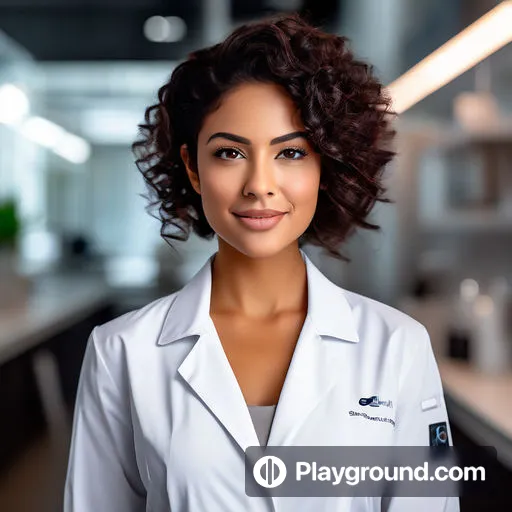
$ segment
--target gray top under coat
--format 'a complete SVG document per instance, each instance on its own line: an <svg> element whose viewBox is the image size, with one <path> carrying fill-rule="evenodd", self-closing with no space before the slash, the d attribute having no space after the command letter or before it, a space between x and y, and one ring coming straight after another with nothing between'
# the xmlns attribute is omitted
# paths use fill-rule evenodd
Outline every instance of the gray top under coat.
<svg viewBox="0 0 512 512"><path fill-rule="evenodd" d="M266 446L270 431L275 411L276 405L263 406L249 405L248 407L259 441L262 446Z"/></svg>

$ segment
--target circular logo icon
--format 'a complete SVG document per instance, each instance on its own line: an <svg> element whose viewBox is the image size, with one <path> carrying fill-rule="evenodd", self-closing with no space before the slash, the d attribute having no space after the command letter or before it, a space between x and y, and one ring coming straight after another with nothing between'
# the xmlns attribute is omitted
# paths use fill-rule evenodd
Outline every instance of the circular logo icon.
<svg viewBox="0 0 512 512"><path fill-rule="evenodd" d="M253 475L257 483L261 486L267 488L274 488L282 484L286 477L287 472L285 463L279 458L275 456L266 456L261 458L254 464L253 471Z"/></svg>
<svg viewBox="0 0 512 512"><path fill-rule="evenodd" d="M446 444L448 441L448 436L445 427L437 427L436 430L436 437L437 441L441 444Z"/></svg>

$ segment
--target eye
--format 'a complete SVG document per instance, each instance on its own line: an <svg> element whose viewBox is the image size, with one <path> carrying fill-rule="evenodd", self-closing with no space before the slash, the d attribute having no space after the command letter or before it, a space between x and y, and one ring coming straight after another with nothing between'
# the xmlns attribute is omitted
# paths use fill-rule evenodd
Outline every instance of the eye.
<svg viewBox="0 0 512 512"><path fill-rule="evenodd" d="M284 159L293 160L299 160L305 157L308 153L306 150L302 148L298 148L290 147L291 148L286 148L282 151L281 151L280 155L286 155ZM293 156L295 155L296 157Z"/></svg>
<svg viewBox="0 0 512 512"><path fill-rule="evenodd" d="M232 147L221 147L214 152L214 156L221 159L226 160L235 160L241 158L245 158L243 154L237 149ZM299 160L305 157L308 153L305 149L297 147L289 147L291 148L286 148L280 152L278 157L279 159L282 154L286 160Z"/></svg>
<svg viewBox="0 0 512 512"><path fill-rule="evenodd" d="M227 147L229 148L219 148L214 152L214 156L221 159L227 160L231 159L232 160L239 159L235 156L238 155L243 156L237 149ZM229 155L231 156L224 157L222 156L224 154ZM235 155L234 157L232 156Z"/></svg>

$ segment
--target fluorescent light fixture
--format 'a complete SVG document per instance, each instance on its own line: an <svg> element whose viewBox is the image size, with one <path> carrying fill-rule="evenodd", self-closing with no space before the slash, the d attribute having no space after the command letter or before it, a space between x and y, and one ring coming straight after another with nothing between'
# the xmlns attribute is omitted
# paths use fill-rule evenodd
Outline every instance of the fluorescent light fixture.
<svg viewBox="0 0 512 512"><path fill-rule="evenodd" d="M83 139L75 135L69 133L65 133L63 138L56 147L52 149L57 154L73 163L78 164L86 162L90 155L91 151L89 143Z"/></svg>
<svg viewBox="0 0 512 512"><path fill-rule="evenodd" d="M52 150L55 153L73 163L77 164L84 163L89 158L91 150L88 142L82 138L68 132L60 126L42 117L33 116L29 118L18 127L18 131L28 139L42 146Z"/></svg>
<svg viewBox="0 0 512 512"><path fill-rule="evenodd" d="M138 133L138 124L144 121L140 109L136 110L128 109L95 109L87 109L81 113L80 122L80 131L91 143L101 145L116 144L120 144L124 145L132 143L136 138Z"/></svg>
<svg viewBox="0 0 512 512"><path fill-rule="evenodd" d="M502 2L424 59L417 64L387 87L393 99L393 110L399 114L406 110L474 66L499 49L512 41L512 0Z"/></svg>
<svg viewBox="0 0 512 512"><path fill-rule="evenodd" d="M29 101L26 94L18 87L12 84L5 84L0 87L0 123L11 125L19 123L29 112Z"/></svg>
<svg viewBox="0 0 512 512"><path fill-rule="evenodd" d="M66 132L62 127L46 119L35 116L28 119L21 125L20 130L23 135L34 142L45 147L52 149L57 146L64 136Z"/></svg>

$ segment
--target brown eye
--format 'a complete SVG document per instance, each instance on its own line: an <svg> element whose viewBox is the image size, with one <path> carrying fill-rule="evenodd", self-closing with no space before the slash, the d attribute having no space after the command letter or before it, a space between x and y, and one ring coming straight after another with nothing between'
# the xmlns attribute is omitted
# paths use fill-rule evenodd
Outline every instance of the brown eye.
<svg viewBox="0 0 512 512"><path fill-rule="evenodd" d="M298 160L306 156L307 152L304 150L300 148L286 148L279 154L284 156L286 158L284 159L293 160Z"/></svg>
<svg viewBox="0 0 512 512"><path fill-rule="evenodd" d="M241 155L240 152L233 148L219 148L216 152L215 150L214 156L221 159L237 159L237 155ZM225 155L227 156L222 156Z"/></svg>

